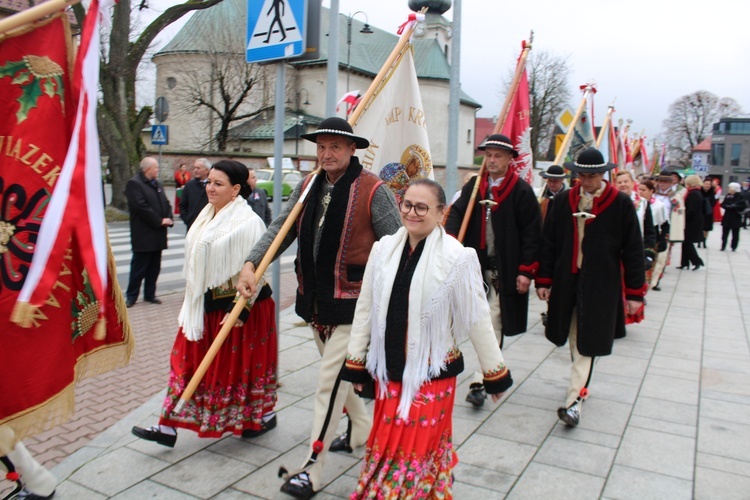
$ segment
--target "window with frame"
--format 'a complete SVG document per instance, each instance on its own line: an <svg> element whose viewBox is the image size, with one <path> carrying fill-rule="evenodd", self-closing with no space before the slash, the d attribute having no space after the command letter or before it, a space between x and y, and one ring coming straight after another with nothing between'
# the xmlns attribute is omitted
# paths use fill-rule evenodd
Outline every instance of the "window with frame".
<svg viewBox="0 0 750 500"><path fill-rule="evenodd" d="M739 166L742 146L741 144L732 144L731 150L731 154L730 165L733 166Z"/></svg>
<svg viewBox="0 0 750 500"><path fill-rule="evenodd" d="M717 143L711 145L711 165L720 166L724 166L725 148L725 143Z"/></svg>

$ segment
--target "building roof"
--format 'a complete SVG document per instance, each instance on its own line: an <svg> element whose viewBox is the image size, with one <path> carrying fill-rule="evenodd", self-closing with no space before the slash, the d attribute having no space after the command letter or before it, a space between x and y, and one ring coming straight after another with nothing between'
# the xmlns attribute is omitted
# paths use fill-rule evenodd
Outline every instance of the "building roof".
<svg viewBox="0 0 750 500"><path fill-rule="evenodd" d="M693 148L693 152L710 152L711 150L711 142L712 136L710 135L707 137Z"/></svg>
<svg viewBox="0 0 750 500"><path fill-rule="evenodd" d="M227 52L243 53L247 20L246 0L224 0L208 9L196 11L174 38L155 54L154 58L169 54L201 53L214 52L216 44L214 40L217 34L233 34L231 41L223 42L223 46L227 46ZM339 67L343 69L347 68L347 54L349 57L351 71L374 77L388 57L399 39L398 35L392 34L371 25L372 34L359 33L364 27L364 23L356 18L352 19L352 41L349 54L346 37L348 16L339 14L339 30L340 34L338 47ZM419 79L450 80L450 66L436 39L417 39L413 42L415 67ZM327 35L329 26L329 9L321 7L321 40L318 59L292 62L294 66L301 67L325 64L328 59ZM460 98L463 103L478 108L482 106L461 90Z"/></svg>
<svg viewBox="0 0 750 500"><path fill-rule="evenodd" d="M229 140L240 140L244 141L257 140L273 140L275 137L275 124L273 116L273 108L265 114L262 113L232 128L228 132ZM298 123L306 126L310 125L315 126L319 125L323 119L312 115L286 110L284 120L283 131L284 129L284 139L296 139L299 135L297 128ZM299 123L298 118L302 119Z"/></svg>

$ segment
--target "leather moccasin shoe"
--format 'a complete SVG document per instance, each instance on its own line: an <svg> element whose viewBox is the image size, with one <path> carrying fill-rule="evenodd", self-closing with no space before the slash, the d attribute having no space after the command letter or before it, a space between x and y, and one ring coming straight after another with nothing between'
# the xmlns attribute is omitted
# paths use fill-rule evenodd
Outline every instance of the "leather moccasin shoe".
<svg viewBox="0 0 750 500"><path fill-rule="evenodd" d="M143 299L147 302L153 304L162 304L162 302L160 299L153 297L155 298Z"/></svg>
<svg viewBox="0 0 750 500"><path fill-rule="evenodd" d="M157 426L151 427L146 429L135 426L132 429L132 434L142 439L156 442L157 443L168 447L173 448L176 442L177 436L176 434L169 434L161 432Z"/></svg>
<svg viewBox="0 0 750 500"><path fill-rule="evenodd" d="M277 426L277 419L275 414L271 419L267 421L263 421L261 425L261 429L257 430L249 429L243 430L242 434L242 438L254 438L260 436L273 429Z"/></svg>
<svg viewBox="0 0 750 500"><path fill-rule="evenodd" d="M352 453L353 450L350 444L348 433L344 433L333 440L329 448L329 451L334 452L341 452Z"/></svg>

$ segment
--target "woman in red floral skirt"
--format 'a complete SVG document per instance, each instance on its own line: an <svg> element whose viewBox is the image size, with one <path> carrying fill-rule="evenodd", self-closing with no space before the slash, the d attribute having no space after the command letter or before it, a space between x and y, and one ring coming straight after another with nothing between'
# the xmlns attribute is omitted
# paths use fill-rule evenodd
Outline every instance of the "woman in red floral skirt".
<svg viewBox="0 0 750 500"><path fill-rule="evenodd" d="M275 406L277 384L276 375L278 352L273 298L267 285L262 288L252 308L245 308L222 346L192 398L180 414L171 414L180 396L220 330L228 312L233 308L236 292L233 282L253 246L265 231L265 225L244 199L249 192L247 168L239 162L224 160L214 164L209 174L206 191L209 202L196 219L186 236L185 263L186 292L179 318L180 327L171 354L171 367L167 392L158 426L147 428L133 427L132 432L138 437L171 447L176 443L176 427L193 430L201 437L219 437L228 432L245 437L254 437L264 433L276 426Z"/></svg>
<svg viewBox="0 0 750 500"><path fill-rule="evenodd" d="M420 179L411 183L399 205L404 226L394 235L384 237L372 247L353 323L347 358L341 377L360 389L372 377L376 382L376 398L373 423L357 487L350 499L371 498L452 498L452 472L457 460L452 444L452 418L457 376L464 368L463 356L457 346L464 338L470 338L476 350L483 373L486 390L496 402L513 383L495 337L478 260L474 250L463 246L445 232L439 223L443 218L446 201L443 188L432 180Z"/></svg>

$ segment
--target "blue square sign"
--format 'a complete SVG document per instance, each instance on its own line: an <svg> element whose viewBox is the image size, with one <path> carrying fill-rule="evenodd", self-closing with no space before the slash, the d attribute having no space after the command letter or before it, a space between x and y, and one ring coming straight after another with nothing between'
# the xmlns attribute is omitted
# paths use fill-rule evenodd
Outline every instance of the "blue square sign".
<svg viewBox="0 0 750 500"><path fill-rule="evenodd" d="M151 138L152 145L168 145L168 126L160 124L161 125L152 125Z"/></svg>
<svg viewBox="0 0 750 500"><path fill-rule="evenodd" d="M251 63L298 57L304 54L306 46L307 0L248 0L247 11L246 62Z"/></svg>

